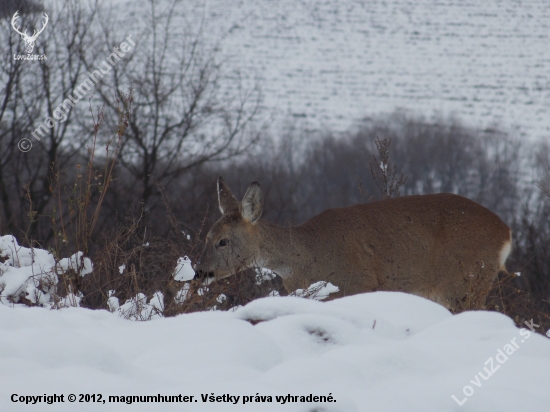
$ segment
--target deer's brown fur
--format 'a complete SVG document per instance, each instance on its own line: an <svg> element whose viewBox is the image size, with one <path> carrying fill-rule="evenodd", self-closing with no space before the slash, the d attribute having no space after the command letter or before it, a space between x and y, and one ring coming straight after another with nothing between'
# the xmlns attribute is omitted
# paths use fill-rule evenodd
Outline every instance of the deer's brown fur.
<svg viewBox="0 0 550 412"><path fill-rule="evenodd" d="M469 199L453 194L418 195L384 200L342 208L328 209L299 226L283 227L261 220L263 198L259 183L252 183L242 201L238 202L220 177L218 184L220 207L223 215L213 226L207 236L205 249L196 268L199 273L209 274L216 279L227 277L244 268L256 265L270 269L282 277L286 289L290 292L299 288L303 289L318 281L327 281L339 287L338 296L379 290L408 292L431 299L453 309L468 307L481 307L492 284L500 270L505 270L505 261L511 249L511 231L496 214ZM222 238L226 244L221 246Z"/></svg>

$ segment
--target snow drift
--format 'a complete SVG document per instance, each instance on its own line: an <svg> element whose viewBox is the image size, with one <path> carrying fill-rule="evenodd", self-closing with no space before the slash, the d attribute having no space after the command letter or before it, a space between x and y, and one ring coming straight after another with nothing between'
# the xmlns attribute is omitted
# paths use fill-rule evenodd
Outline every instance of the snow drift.
<svg viewBox="0 0 550 412"><path fill-rule="evenodd" d="M0 236L0 303L7 304L13 304L24 300L30 303L49 308L53 307L57 308L78 306L82 295L77 291L73 291L65 297L61 298L56 295L58 281L60 276L71 270L83 277L93 271L93 265L90 259L83 256L83 252L77 252L69 258L64 258L56 262L53 255L48 251L37 248L27 248L19 245L15 237L10 235Z"/></svg>
<svg viewBox="0 0 550 412"><path fill-rule="evenodd" d="M187 410L192 411L463 411L514 410L546 411L550 400L550 341L528 329L517 329L508 317L494 312L467 312L453 316L442 306L421 298L401 293L379 292L352 296L327 302L291 297L262 298L232 312L204 312L157 319L147 322L129 322L110 312L71 308L54 311L37 308L0 306L0 410L113 411ZM77 395L75 404L68 401L70 394ZM59 401L53 405L45 403L46 399ZM153 402L172 399L180 402Z"/></svg>

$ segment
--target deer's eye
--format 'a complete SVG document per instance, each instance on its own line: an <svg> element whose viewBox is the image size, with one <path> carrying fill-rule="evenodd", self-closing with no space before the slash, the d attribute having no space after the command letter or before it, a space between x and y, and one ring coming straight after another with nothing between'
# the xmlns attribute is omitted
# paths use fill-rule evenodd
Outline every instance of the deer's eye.
<svg viewBox="0 0 550 412"><path fill-rule="evenodd" d="M223 246L222 247L227 245L228 244L228 240L226 239L221 239L219 242L219 246Z"/></svg>

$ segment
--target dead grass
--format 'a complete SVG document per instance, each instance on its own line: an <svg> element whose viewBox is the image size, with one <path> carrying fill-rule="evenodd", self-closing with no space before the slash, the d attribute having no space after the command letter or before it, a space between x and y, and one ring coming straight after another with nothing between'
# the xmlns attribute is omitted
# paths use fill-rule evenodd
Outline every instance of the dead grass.
<svg viewBox="0 0 550 412"><path fill-rule="evenodd" d="M512 319L518 327L526 327L525 321L533 320L535 324L541 325L535 330L543 335L550 329L550 302L533 299L529 292L521 288L518 277L513 274L501 272L497 280L488 295L485 309L503 313Z"/></svg>

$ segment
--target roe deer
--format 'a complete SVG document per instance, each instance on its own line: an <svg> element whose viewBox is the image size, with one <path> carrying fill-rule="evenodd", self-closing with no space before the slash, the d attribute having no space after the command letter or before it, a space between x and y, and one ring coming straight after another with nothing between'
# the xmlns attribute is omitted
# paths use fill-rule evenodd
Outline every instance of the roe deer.
<svg viewBox="0 0 550 412"><path fill-rule="evenodd" d="M197 278L207 277L213 280L223 279L243 269L258 266L270 269L282 277L285 288L290 292L299 288L306 289L316 281L327 281L337 286L339 291L334 297L378 290L407 292L433 300L452 310L483 307L488 292L499 271L505 271L504 265L511 248L511 231L496 214L469 199L453 194L418 195L378 201L349 207L328 209L297 227L283 227L259 219L263 209L263 196L259 183L252 182L240 204L220 176L218 180L218 199L222 216L213 226L207 235L205 248L196 266Z"/></svg>

